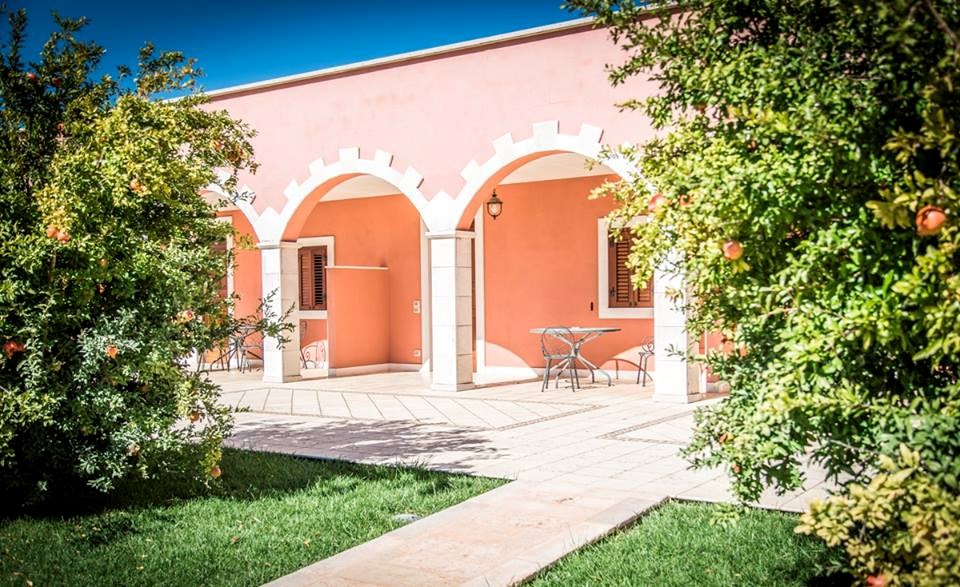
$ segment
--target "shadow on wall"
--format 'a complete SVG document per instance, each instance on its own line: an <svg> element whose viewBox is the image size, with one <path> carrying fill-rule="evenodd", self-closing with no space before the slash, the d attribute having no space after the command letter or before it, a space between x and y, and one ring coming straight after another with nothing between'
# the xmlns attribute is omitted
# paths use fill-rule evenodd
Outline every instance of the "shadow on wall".
<svg viewBox="0 0 960 587"><path fill-rule="evenodd" d="M379 464L399 464L453 472L475 472L470 462L496 456L497 451L481 431L452 429L413 422L391 421L383 422L353 421L294 422L277 418L261 418L254 422L238 423L228 444L235 447L253 450L278 451L310 457L340 459Z"/></svg>

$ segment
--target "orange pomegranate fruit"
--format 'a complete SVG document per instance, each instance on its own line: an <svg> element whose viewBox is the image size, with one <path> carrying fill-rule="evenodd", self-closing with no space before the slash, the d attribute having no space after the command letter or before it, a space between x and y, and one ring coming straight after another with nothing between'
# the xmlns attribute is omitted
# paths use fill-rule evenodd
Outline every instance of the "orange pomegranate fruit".
<svg viewBox="0 0 960 587"><path fill-rule="evenodd" d="M666 197L661 193L659 192L653 195L648 202L648 208L650 212L655 212L666 203Z"/></svg>
<svg viewBox="0 0 960 587"><path fill-rule="evenodd" d="M946 221L946 214L942 208L932 205L926 205L918 211L915 219L917 232L921 236L932 236L937 234L942 228Z"/></svg>
<svg viewBox="0 0 960 587"><path fill-rule="evenodd" d="M727 260L735 261L740 259L743 254L743 246L739 241L733 240L728 240L722 245L723 255Z"/></svg>
<svg viewBox="0 0 960 587"><path fill-rule="evenodd" d="M12 358L14 354L24 351L25 347L22 343L14 341L7 341L3 346L3 350L8 358Z"/></svg>

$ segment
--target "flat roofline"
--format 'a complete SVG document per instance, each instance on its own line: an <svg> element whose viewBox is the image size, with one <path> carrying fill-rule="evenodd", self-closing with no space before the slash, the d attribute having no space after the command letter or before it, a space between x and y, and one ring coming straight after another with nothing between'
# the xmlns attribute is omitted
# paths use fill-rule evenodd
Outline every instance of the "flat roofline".
<svg viewBox="0 0 960 587"><path fill-rule="evenodd" d="M215 98L233 94L261 90L273 87L357 72L368 69L395 65L451 53L477 49L482 47L554 34L586 27L594 22L594 17L585 17L568 21L461 42L379 58L332 67L219 89L202 93L211 98Z"/></svg>

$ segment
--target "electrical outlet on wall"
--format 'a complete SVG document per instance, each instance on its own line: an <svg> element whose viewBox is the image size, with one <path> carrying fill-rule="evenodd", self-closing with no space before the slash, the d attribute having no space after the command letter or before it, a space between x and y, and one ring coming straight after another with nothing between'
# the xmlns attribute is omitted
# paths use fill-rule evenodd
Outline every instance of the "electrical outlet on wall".
<svg viewBox="0 0 960 587"><path fill-rule="evenodd" d="M420 314L421 312L421 301L419 300L414 300L412 304L413 312L415 314Z"/></svg>

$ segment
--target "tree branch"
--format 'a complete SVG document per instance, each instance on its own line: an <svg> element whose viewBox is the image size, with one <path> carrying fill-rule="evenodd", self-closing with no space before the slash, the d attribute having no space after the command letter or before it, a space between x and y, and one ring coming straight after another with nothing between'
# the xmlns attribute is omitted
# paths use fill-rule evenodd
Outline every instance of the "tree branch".
<svg viewBox="0 0 960 587"><path fill-rule="evenodd" d="M930 0L922 0L924 5L935 19L938 25L954 44L954 50L953 61L956 62L958 57L960 54L960 40L955 32L950 27L943 17Z"/></svg>

